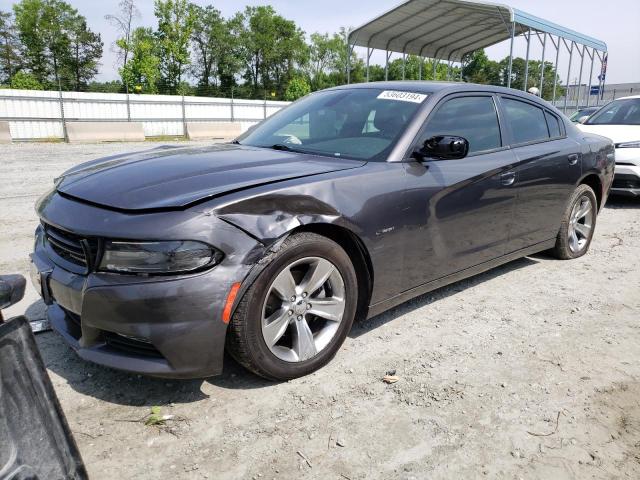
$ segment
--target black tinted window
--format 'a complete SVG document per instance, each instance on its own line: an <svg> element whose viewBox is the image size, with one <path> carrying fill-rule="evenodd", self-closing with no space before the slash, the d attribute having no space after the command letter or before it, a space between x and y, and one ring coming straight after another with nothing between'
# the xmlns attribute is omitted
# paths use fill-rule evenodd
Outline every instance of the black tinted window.
<svg viewBox="0 0 640 480"><path fill-rule="evenodd" d="M560 137L561 135L561 130L559 120L556 116L545 111L545 115L547 120L548 127L551 138Z"/></svg>
<svg viewBox="0 0 640 480"><path fill-rule="evenodd" d="M497 148L501 146L500 130L494 103L492 97L459 97L447 101L434 113L429 118L423 140L436 135L452 135L464 137L469 141L470 147L469 153Z"/></svg>
<svg viewBox="0 0 640 480"><path fill-rule="evenodd" d="M543 110L540 108L524 102L507 98L502 99L505 111L506 121L510 126L514 139L515 144L544 140L549 138L549 134Z"/></svg>

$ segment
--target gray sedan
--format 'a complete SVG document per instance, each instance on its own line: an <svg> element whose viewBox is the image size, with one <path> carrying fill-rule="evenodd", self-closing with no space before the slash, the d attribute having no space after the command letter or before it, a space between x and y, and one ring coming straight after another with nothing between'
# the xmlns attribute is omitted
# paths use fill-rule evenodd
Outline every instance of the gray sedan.
<svg viewBox="0 0 640 480"><path fill-rule="evenodd" d="M280 380L303 376L325 365L337 352L355 320L376 315L413 297L526 255L550 249L561 260L585 255L593 236L598 213L607 199L614 171L613 144L603 137L579 132L559 111L535 96L504 88L457 83L387 82L345 86L313 93L272 116L231 143L205 147L163 148L87 162L66 172L36 205L41 225L37 228L32 277L47 304L51 326L86 360L124 370L162 377L204 377L221 373L225 349L250 370L269 379Z"/></svg>

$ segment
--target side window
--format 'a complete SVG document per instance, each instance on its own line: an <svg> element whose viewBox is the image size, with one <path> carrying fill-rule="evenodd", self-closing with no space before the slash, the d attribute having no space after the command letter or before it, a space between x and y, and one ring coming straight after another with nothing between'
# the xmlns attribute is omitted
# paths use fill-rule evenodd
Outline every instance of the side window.
<svg viewBox="0 0 640 480"><path fill-rule="evenodd" d="M502 102L504 106L506 121L509 125L514 138L514 143L518 144L549 139L549 133L543 110L540 108L525 102L503 97Z"/></svg>
<svg viewBox="0 0 640 480"><path fill-rule="evenodd" d="M548 127L551 138L556 138L562 136L562 131L560 126L559 119L554 115L546 111L545 110L545 115L547 122Z"/></svg>
<svg viewBox="0 0 640 480"><path fill-rule="evenodd" d="M422 141L437 135L452 135L464 137L469 141L469 153L499 148L501 144L500 130L495 105L492 98L487 96L480 96L476 97L458 97L447 101L428 117L425 131L422 136Z"/></svg>

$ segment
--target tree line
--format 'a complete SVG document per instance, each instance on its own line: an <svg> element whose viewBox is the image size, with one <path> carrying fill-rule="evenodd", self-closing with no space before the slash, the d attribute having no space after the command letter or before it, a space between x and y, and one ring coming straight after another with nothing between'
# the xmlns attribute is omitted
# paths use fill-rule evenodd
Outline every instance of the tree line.
<svg viewBox="0 0 640 480"><path fill-rule="evenodd" d="M121 79L108 82L95 82L101 63L104 46L101 36L90 29L84 16L64 0L21 0L13 6L13 12L0 12L0 84L23 89L58 89L79 91L149 93L294 100L312 91L346 83L348 64L352 83L366 81L366 65L353 51L347 59L346 28L334 33L313 33L308 37L296 23L281 16L270 6L248 6L227 19L212 4L204 7L185 0L154 0L155 28L137 26L141 16L134 0L121 0L118 10L105 18L119 34L113 47L117 55L117 69ZM440 80L461 78L470 82L506 85L508 59L492 62L481 49L467 57L462 67L447 68L446 64L427 60L410 55L404 60L397 58L385 66L374 64L369 67L369 80L418 79L421 70L424 80ZM551 98L556 73L553 64L530 61L528 87L537 86L540 70L544 68L543 98ZM513 62L512 87L523 87L525 60L517 57Z"/></svg>

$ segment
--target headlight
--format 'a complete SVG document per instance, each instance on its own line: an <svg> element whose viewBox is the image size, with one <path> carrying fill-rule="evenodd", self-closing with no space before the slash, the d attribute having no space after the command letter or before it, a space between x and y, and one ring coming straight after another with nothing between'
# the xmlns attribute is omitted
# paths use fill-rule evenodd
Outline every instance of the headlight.
<svg viewBox="0 0 640 480"><path fill-rule="evenodd" d="M123 273L154 274L190 272L206 266L212 266L219 262L223 254L207 244L196 241L129 242L117 241L106 241L104 245L104 252L98 270Z"/></svg>
<svg viewBox="0 0 640 480"><path fill-rule="evenodd" d="M616 148L640 148L640 140L636 141L635 141L620 143L615 145Z"/></svg>

